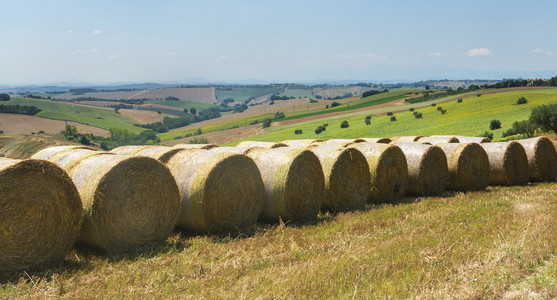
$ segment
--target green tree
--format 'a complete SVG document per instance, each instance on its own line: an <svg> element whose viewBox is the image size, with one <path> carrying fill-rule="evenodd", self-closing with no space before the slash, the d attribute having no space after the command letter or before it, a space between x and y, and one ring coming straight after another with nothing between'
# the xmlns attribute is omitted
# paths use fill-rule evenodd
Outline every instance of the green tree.
<svg viewBox="0 0 557 300"><path fill-rule="evenodd" d="M75 126L70 125L66 125L65 128L64 132L64 136L69 139L77 138L78 134L78 132Z"/></svg>
<svg viewBox="0 0 557 300"><path fill-rule="evenodd" d="M272 120L273 119L267 118L263 120L262 124L263 128L266 128L271 126Z"/></svg>
<svg viewBox="0 0 557 300"><path fill-rule="evenodd" d="M501 124L500 120L491 120L490 125L491 126L489 126L491 130L495 130L501 128Z"/></svg>
<svg viewBox="0 0 557 300"><path fill-rule="evenodd" d="M557 103L555 104L543 105L535 107L531 110L531 114L529 120L534 126L538 127L544 131L548 132L552 130L557 133Z"/></svg>
<svg viewBox="0 0 557 300"><path fill-rule="evenodd" d="M197 113L197 112L195 108L190 108L189 112L191 113L189 114L196 115Z"/></svg>
<svg viewBox="0 0 557 300"><path fill-rule="evenodd" d="M349 124L347 120L344 120L342 123L341 121L340 128L348 128L349 126Z"/></svg>
<svg viewBox="0 0 557 300"><path fill-rule="evenodd" d="M526 104L528 102L526 98L525 97L520 97L517 101L517 103L518 105L522 104Z"/></svg>
<svg viewBox="0 0 557 300"><path fill-rule="evenodd" d="M0 101L9 101L11 99L9 94L0 94Z"/></svg>

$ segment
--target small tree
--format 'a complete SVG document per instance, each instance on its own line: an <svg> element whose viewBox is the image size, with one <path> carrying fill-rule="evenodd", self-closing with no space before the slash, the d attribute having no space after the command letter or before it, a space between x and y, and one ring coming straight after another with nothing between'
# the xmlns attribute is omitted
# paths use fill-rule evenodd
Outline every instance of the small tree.
<svg viewBox="0 0 557 300"><path fill-rule="evenodd" d="M269 118L267 118L263 120L262 124L263 128L265 128L270 127L270 126L272 122L273 121Z"/></svg>
<svg viewBox="0 0 557 300"><path fill-rule="evenodd" d="M88 137L84 135L82 137L81 135L80 142L81 144L86 145L87 145L87 146L91 144L91 143Z"/></svg>
<svg viewBox="0 0 557 300"><path fill-rule="evenodd" d="M336 102L332 102L331 104L331 108L334 107L338 106L341 104L339 103L335 101Z"/></svg>
<svg viewBox="0 0 557 300"><path fill-rule="evenodd" d="M197 112L195 108L190 108L189 112L191 113L189 114L196 115Z"/></svg>
<svg viewBox="0 0 557 300"><path fill-rule="evenodd" d="M415 110L416 109L412 107L408 109L410 110L409 111L411 112Z"/></svg>
<svg viewBox="0 0 557 300"><path fill-rule="evenodd" d="M392 121L397 121L396 117L394 116L393 116L389 119Z"/></svg>
<svg viewBox="0 0 557 300"><path fill-rule="evenodd" d="M10 99L10 95L8 94L0 94L0 101L9 101Z"/></svg>
<svg viewBox="0 0 557 300"><path fill-rule="evenodd" d="M431 105L432 107L436 106L436 103L432 103Z"/></svg>
<svg viewBox="0 0 557 300"><path fill-rule="evenodd" d="M535 107L531 110L531 114L529 120L534 126L538 127L546 132L552 131L557 132L557 103L555 104L543 105Z"/></svg>
<svg viewBox="0 0 557 300"><path fill-rule="evenodd" d="M393 116L393 112L387 112L387 116Z"/></svg>
<svg viewBox="0 0 557 300"><path fill-rule="evenodd" d="M493 133L488 131L485 131L485 132L479 135L479 137L486 137L490 139L491 140L493 140Z"/></svg>
<svg viewBox="0 0 557 300"><path fill-rule="evenodd" d="M416 112L414 115L416 119L421 119L422 117L422 113Z"/></svg>
<svg viewBox="0 0 557 300"><path fill-rule="evenodd" d="M499 128L501 128L501 124L500 120L491 120L490 125L491 126L489 126L491 130L501 129Z"/></svg>
<svg viewBox="0 0 557 300"><path fill-rule="evenodd" d="M457 99L457 103L462 103L463 99Z"/></svg>
<svg viewBox="0 0 557 300"><path fill-rule="evenodd" d="M340 128L348 128L349 126L349 124L347 120L345 120L340 124Z"/></svg>
<svg viewBox="0 0 557 300"><path fill-rule="evenodd" d="M512 129L518 134L526 134L528 138L529 137L533 137L534 136L537 129L535 125L529 121L527 120L523 120L525 121L517 121L512 124Z"/></svg>
<svg viewBox="0 0 557 300"><path fill-rule="evenodd" d="M516 105L517 103L517 105L526 104L528 102L526 98L524 97L520 97L517 101Z"/></svg>
<svg viewBox="0 0 557 300"><path fill-rule="evenodd" d="M302 134L302 130L300 129L296 129L295 132L296 135Z"/></svg>
<svg viewBox="0 0 557 300"><path fill-rule="evenodd" d="M371 124L371 120L372 116L370 115L369 115L365 117L365 123L366 125L370 125Z"/></svg>

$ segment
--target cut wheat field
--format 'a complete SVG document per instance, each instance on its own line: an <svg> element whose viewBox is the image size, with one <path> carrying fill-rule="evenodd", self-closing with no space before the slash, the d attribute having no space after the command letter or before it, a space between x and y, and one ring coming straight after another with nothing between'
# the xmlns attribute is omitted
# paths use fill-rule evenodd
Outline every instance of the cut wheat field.
<svg viewBox="0 0 557 300"><path fill-rule="evenodd" d="M380 297L471 298L532 297L550 298L557 296L557 201L557 182L515 187L489 187L486 192L452 193L446 192L441 197L409 198L397 205L367 206L366 210L347 213L321 214L315 224L257 225L247 232L225 236L197 236L177 231L164 243L138 253L118 256L107 256L79 246L74 249L63 264L46 270L2 275L0 297L11 298L175 298L188 299L211 298L229 299L262 298L296 299L303 298L352 298L359 299Z"/></svg>

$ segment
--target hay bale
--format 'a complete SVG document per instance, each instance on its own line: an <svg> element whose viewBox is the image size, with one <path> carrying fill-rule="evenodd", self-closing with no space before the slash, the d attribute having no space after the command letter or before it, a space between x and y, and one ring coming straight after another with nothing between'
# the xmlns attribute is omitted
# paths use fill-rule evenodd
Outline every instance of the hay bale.
<svg viewBox="0 0 557 300"><path fill-rule="evenodd" d="M434 145L440 144L451 143L460 143L459 139L454 136L432 136L430 137L423 137L418 139L419 144L420 143L426 143Z"/></svg>
<svg viewBox="0 0 557 300"><path fill-rule="evenodd" d="M134 155L138 152L146 148L150 147L152 146L142 146L134 145L130 145L128 146L122 146L111 150L110 152L115 154L124 155Z"/></svg>
<svg viewBox="0 0 557 300"><path fill-rule="evenodd" d="M279 220L299 222L315 220L323 201L324 191L324 177L320 162L316 155L311 151L298 148L280 148L268 149L259 147L248 149L246 155L254 160L260 171L265 188L264 204L260 219L270 222L275 222Z"/></svg>
<svg viewBox="0 0 557 300"><path fill-rule="evenodd" d="M365 143L367 142L363 139L332 139L322 142L319 143L322 145L336 145L344 147L346 147L350 146L354 144L361 143ZM313 143L316 144L318 143Z"/></svg>
<svg viewBox="0 0 557 300"><path fill-rule="evenodd" d="M447 190L468 191L484 190L489 183L489 160L486 152L478 143L447 143L438 145L445 153L447 157L449 174L448 177Z"/></svg>
<svg viewBox="0 0 557 300"><path fill-rule="evenodd" d="M287 147L289 146L283 143L268 142L250 141L243 141L236 145L238 147L258 147L271 149L283 147Z"/></svg>
<svg viewBox="0 0 557 300"><path fill-rule="evenodd" d="M323 140L315 139L303 139L301 140L287 140L280 142L284 144L285 144L289 147L298 148L304 148L309 146L315 143L323 142Z"/></svg>
<svg viewBox="0 0 557 300"><path fill-rule="evenodd" d="M555 181L557 174L557 154L554 146L550 139L546 137L537 137L533 138L516 141L524 147L528 160L528 174L529 180L533 182L546 181Z"/></svg>
<svg viewBox="0 0 557 300"><path fill-rule="evenodd" d="M474 137L460 136L456 136L459 140L460 143L490 143L491 141L489 138L485 137Z"/></svg>
<svg viewBox="0 0 557 300"><path fill-rule="evenodd" d="M320 160L325 178L325 193L323 198L322 209L341 211L360 209L364 208L368 198L371 187L371 183L369 167L366 158L359 150L352 148L346 148L341 145L333 143L316 143L307 148L315 153Z"/></svg>
<svg viewBox="0 0 557 300"><path fill-rule="evenodd" d="M490 185L525 185L528 181L528 159L523 146L517 142L512 141L510 142L501 142L483 143L479 144L484 148L488 156L490 165Z"/></svg>
<svg viewBox="0 0 557 300"><path fill-rule="evenodd" d="M357 143L350 146L355 148L362 152L367 159L370 171L371 179L371 189L369 199L372 203L392 203L397 201L405 195L408 185L408 168L405 155L399 147L395 145L391 145L380 143Z"/></svg>
<svg viewBox="0 0 557 300"><path fill-rule="evenodd" d="M219 147L218 145L214 144L179 144L172 146L176 148L189 149L199 149L206 150L215 148Z"/></svg>
<svg viewBox="0 0 557 300"><path fill-rule="evenodd" d="M395 144L402 150L406 157L408 168L408 184L407 195L416 196L436 196L442 193L445 189L447 185L448 168L446 155L440 147L433 145L428 145L410 142L400 142Z"/></svg>
<svg viewBox="0 0 557 300"><path fill-rule="evenodd" d="M393 142L415 142L419 140L419 139L423 137L424 136L399 136L397 137L392 137L391 140Z"/></svg>
<svg viewBox="0 0 557 300"><path fill-rule="evenodd" d="M186 149L180 148L169 147L161 146L149 146L151 147L146 147L134 153L137 156L145 156L150 157L156 159L165 164L176 154L182 151L186 151ZM200 148L196 150L201 150Z"/></svg>
<svg viewBox="0 0 557 300"><path fill-rule="evenodd" d="M152 158L140 156L136 157L102 152L79 152L80 150L62 149L56 154L50 156L49 160L63 167L71 177L79 192L84 210L82 229L80 235L80 240L90 245L109 252L118 252L132 250L149 243L163 240L169 235L175 224L179 208L179 192L171 173L163 164Z"/></svg>
<svg viewBox="0 0 557 300"><path fill-rule="evenodd" d="M24 160L14 160L0 157L0 271L8 271L29 269L40 265L59 262L63 260L70 250L78 236L82 220L82 207L77 189L65 171L49 161L32 159Z"/></svg>
<svg viewBox="0 0 557 300"><path fill-rule="evenodd" d="M55 147L51 147L45 148L35 153L32 157L34 159L48 160L54 155L56 155L62 152L70 151L75 150L83 150L96 151L96 149L91 147L85 146L53 146Z"/></svg>
<svg viewBox="0 0 557 300"><path fill-rule="evenodd" d="M253 160L245 155L228 152L220 152L219 148L207 150L190 150L179 152L170 159L167 164L178 184L181 198L181 207L178 219L178 225L191 231L198 232L224 232L248 226L255 223L263 208L264 187L260 172Z"/></svg>
<svg viewBox="0 0 557 300"><path fill-rule="evenodd" d="M393 141L389 138L360 138L366 142L371 143L381 143L388 144L392 142Z"/></svg>

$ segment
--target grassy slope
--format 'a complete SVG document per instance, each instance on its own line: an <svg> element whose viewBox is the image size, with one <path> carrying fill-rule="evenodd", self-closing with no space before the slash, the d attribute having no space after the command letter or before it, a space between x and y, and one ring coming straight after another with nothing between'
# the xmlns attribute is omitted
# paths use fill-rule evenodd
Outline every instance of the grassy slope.
<svg viewBox="0 0 557 300"><path fill-rule="evenodd" d="M280 141L288 139L320 138L318 139L369 137L388 137L406 135L456 134L476 136L489 129L490 120L496 119L500 120L503 128L493 131L495 138L499 138L505 130L511 127L513 122L527 119L530 113L531 108L539 105L557 102L557 89L537 90L521 91L484 95L480 97L473 96L464 98L462 103L454 101L438 104L448 111L444 116L434 107L429 106L425 108L415 109L423 114L423 119L415 119L412 113L408 111L408 107L417 107L417 105L405 105L396 108L406 111L395 114L397 121L392 123L389 116L373 117L370 126L365 125L364 118L371 112L362 112L300 124L272 128L270 132L259 136L250 137L249 140L270 141ZM314 131L316 127L325 123L329 124L326 131L318 135ZM524 105L516 105L516 100L521 96L528 98L528 103ZM340 129L340 123L347 119L351 127L344 129ZM371 111L375 113L382 113L393 110L393 108L384 108ZM302 129L303 134L299 135L294 134L294 129ZM430 102L440 102L445 99L438 99Z"/></svg>
<svg viewBox="0 0 557 300"><path fill-rule="evenodd" d="M52 119L73 121L105 129L109 129L112 127L127 129L131 132L138 133L142 132L144 129L132 125L138 122L136 121L118 114L111 110L103 109L63 103L56 101L36 99L20 98L14 98L11 100L2 104L10 104L31 105L36 106L42 110L36 116Z"/></svg>
<svg viewBox="0 0 557 300"><path fill-rule="evenodd" d="M215 92L215 96L217 97L217 101L220 102L228 98L232 98L236 101L240 101L242 102L252 97L258 97L271 94L277 93L282 91L284 89L281 87L260 87L254 86L252 87L232 87L232 90L228 90L216 89Z"/></svg>
<svg viewBox="0 0 557 300"><path fill-rule="evenodd" d="M157 104L166 106L179 108L183 109L186 108L191 109L189 108L194 108L197 110L205 109L213 107L217 107L216 105L204 103L190 101L184 100L175 101L169 100L149 100L144 103L153 104Z"/></svg>
<svg viewBox="0 0 557 300"><path fill-rule="evenodd" d="M107 257L83 248L77 248L62 266L45 272L27 272L4 277L0 282L0 297L15 298L42 298L51 297L88 298L92 295L99 298L271 298L386 298L497 298L518 293L538 293L543 299L557 296L557 270L555 266L557 243L557 182L521 187L490 187L487 192L447 193L441 197L406 199L404 203L396 205L369 206L365 211L321 215L317 224L300 226L280 225L260 225L239 237L197 236L176 233L163 245L144 254L119 257Z"/></svg>

